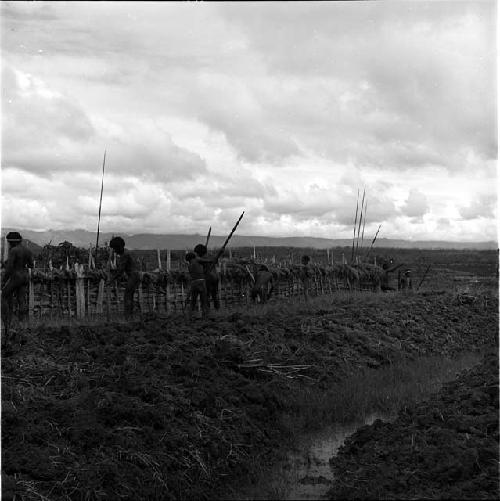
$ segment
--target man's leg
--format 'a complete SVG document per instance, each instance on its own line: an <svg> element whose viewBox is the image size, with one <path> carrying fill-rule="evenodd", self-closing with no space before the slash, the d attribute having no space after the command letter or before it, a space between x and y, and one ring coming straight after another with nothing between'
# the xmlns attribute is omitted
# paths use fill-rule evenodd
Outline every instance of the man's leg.
<svg viewBox="0 0 500 501"><path fill-rule="evenodd" d="M13 305L13 297L15 290L15 285L11 279L7 280L7 281L2 289L1 307L2 309L1 313L1 317L4 327L3 331L4 335L2 341L2 345L5 345L9 339Z"/></svg>
<svg viewBox="0 0 500 501"><path fill-rule="evenodd" d="M189 318L191 319L197 308L197 303L198 297L201 293L200 282L195 282L191 284L191 296L190 301Z"/></svg>
<svg viewBox="0 0 500 501"><path fill-rule="evenodd" d="M267 298L268 286L266 283L261 289L261 301L262 303L266 303L267 302Z"/></svg>
<svg viewBox="0 0 500 501"><path fill-rule="evenodd" d="M127 287L126 286L124 293L124 315L127 320L131 319L133 315L133 310L134 306L133 301L134 292L133 288L132 290Z"/></svg>
<svg viewBox="0 0 500 501"><path fill-rule="evenodd" d="M214 304L214 308L217 310L221 309L220 308L220 303L218 295L218 282L211 282L209 288L209 300L212 299Z"/></svg>
<svg viewBox="0 0 500 501"><path fill-rule="evenodd" d="M192 284L191 286L190 305L190 309L191 313L195 311L198 295L198 289L196 284Z"/></svg>
<svg viewBox="0 0 500 501"><path fill-rule="evenodd" d="M134 304L134 295L137 284L135 279L130 278L127 282L124 293L124 314L126 319L129 320L133 318Z"/></svg>
<svg viewBox="0 0 500 501"><path fill-rule="evenodd" d="M202 283L202 287L200 287L200 300L202 312L202 317L205 318L208 316L208 297L207 288L205 283Z"/></svg>
<svg viewBox="0 0 500 501"><path fill-rule="evenodd" d="M17 296L18 308L19 308L18 312L18 316L20 323L24 324L25 321L28 315L28 304L26 295L27 293L27 285L21 285L17 290Z"/></svg>

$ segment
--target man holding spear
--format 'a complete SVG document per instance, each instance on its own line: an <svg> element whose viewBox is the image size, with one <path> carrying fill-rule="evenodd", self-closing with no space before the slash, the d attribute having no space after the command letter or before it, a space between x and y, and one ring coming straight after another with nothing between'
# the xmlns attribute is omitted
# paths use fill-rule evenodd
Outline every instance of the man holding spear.
<svg viewBox="0 0 500 501"><path fill-rule="evenodd" d="M216 262L212 259L204 257L207 255L207 247L202 244L197 244L194 249L194 253L198 258L198 262L202 264L204 271L207 293L208 307L212 298L216 310L220 309L220 303L218 295L219 275L216 268Z"/></svg>
<svg viewBox="0 0 500 501"><path fill-rule="evenodd" d="M207 298L208 286L213 293L214 307L219 310L220 304L218 294L218 275L214 267L224 252L226 247L244 215L243 211L221 248L213 258L206 258L207 250L207 246L199 243L194 249L194 253L188 253L186 259L189 263L189 271L191 279L191 287L190 291L191 303L191 313L195 310L198 294L202 303L202 313L205 318L208 307L208 302ZM206 242L208 245L211 229L210 227Z"/></svg>

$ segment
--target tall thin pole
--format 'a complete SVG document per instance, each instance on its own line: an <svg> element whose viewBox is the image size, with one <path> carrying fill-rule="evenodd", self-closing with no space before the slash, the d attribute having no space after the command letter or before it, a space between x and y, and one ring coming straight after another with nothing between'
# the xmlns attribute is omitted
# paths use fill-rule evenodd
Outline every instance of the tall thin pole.
<svg viewBox="0 0 500 501"><path fill-rule="evenodd" d="M358 253L359 240L361 227L363 216L363 212L365 200L365 189L364 189L362 198L361 209L360 218L359 218L357 234L356 247L356 257Z"/></svg>
<svg viewBox="0 0 500 501"><path fill-rule="evenodd" d="M102 177L101 186L100 197L98 215L97 237L96 238L96 258L97 256L98 247L99 239L100 226L101 210L102 205L103 187L104 177L105 165L106 155L106 151L105 149L102 168Z"/></svg>
<svg viewBox="0 0 500 501"><path fill-rule="evenodd" d="M206 239L205 247L209 248L208 247L208 245L211 233L211 226L210 226Z"/></svg>
<svg viewBox="0 0 500 501"><path fill-rule="evenodd" d="M364 236L366 220L367 206L367 201L366 199L364 213L363 225L361 241L361 247L363 247Z"/></svg>
<svg viewBox="0 0 500 501"><path fill-rule="evenodd" d="M352 252L351 253L351 262L354 258L354 252L355 240L356 232L357 220L359 205L359 189L358 187L357 198L357 202L355 218L353 232Z"/></svg>

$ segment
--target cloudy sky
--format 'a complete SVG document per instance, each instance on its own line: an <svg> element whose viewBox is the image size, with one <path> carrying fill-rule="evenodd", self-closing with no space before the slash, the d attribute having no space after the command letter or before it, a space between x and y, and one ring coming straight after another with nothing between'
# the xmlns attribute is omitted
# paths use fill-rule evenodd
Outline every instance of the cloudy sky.
<svg viewBox="0 0 500 501"><path fill-rule="evenodd" d="M497 239L496 3L492 1L303 2L269 3L1 2L2 119L2 226L36 229L96 228L103 153L107 150L101 231L205 233L210 225L214 234L226 234L242 210L246 211L239 233L270 236L303 235L336 238L351 237L358 190L365 189L368 202L366 232L371 237L382 223L381 237L393 238L473 241Z"/></svg>

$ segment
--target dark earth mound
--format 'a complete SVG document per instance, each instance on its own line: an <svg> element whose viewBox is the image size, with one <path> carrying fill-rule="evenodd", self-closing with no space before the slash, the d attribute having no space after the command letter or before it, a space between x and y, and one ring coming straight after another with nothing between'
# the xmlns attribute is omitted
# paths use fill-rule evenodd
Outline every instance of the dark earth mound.
<svg viewBox="0 0 500 501"><path fill-rule="evenodd" d="M493 345L497 339L498 315L496 302L458 305L451 295L392 295L338 296L326 306L301 311L283 307L261 314L235 313L189 324L182 318L153 319L140 323L55 328L43 327L27 331L10 353L2 353L2 499L97 499L179 499L212 497L222 486L246 473L257 462L264 463L280 445L283 434L280 417L304 386L324 389L362 367L380 367L396 359L432 354L448 355ZM305 366L300 377L294 370L276 366ZM480 457L479 463L483 469L486 459ZM473 426L484 433L479 422Z"/></svg>
<svg viewBox="0 0 500 501"><path fill-rule="evenodd" d="M359 429L355 434L348 438L336 457L331 459L335 481L329 495L330 499L499 499L499 416L498 351L487 355L481 364L465 372L454 381L445 385L441 391L428 400L415 406L401 410L395 422L386 424L379 420L373 424Z"/></svg>

